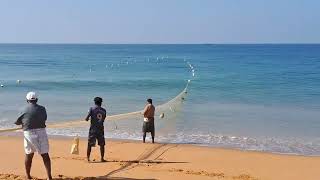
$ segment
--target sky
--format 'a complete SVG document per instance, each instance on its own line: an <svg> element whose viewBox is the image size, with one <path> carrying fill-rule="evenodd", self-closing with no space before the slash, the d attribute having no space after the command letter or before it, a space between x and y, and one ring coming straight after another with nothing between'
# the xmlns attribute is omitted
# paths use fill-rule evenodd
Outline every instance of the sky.
<svg viewBox="0 0 320 180"><path fill-rule="evenodd" d="M0 43L104 43L108 44L119 43L163 43L177 44L184 43L320 43L320 0L314 0L157 0L39 0L0 0Z"/></svg>

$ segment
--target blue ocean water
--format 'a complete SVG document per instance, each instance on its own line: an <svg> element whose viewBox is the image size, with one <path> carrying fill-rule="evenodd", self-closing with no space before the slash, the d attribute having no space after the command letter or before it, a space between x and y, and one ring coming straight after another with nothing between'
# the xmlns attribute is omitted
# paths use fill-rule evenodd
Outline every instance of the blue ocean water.
<svg viewBox="0 0 320 180"><path fill-rule="evenodd" d="M0 128L13 127L14 121L25 104L25 94L29 91L36 91L40 97L39 103L47 107L50 122L64 121L84 118L94 96L100 96L104 98L106 107L109 114L115 114L129 112L142 109L147 97L152 97L156 104L164 103L178 94L184 87L188 79L192 79L187 99L178 115L169 122L157 121L157 140L162 142L177 143L185 143L251 150L308 155L320 155L320 45L313 44L287 45L214 45L209 44L199 45L134 45L34 44L0 44L0 84L4 85L0 90ZM114 129L112 123L107 123L106 136L110 138L133 139L141 139L141 122L134 120L123 120L117 124L118 128ZM87 128L49 129L50 134L69 135L79 134L83 136L87 135ZM186 62L191 63L195 70L194 78ZM16 80L22 80L19 85Z"/></svg>

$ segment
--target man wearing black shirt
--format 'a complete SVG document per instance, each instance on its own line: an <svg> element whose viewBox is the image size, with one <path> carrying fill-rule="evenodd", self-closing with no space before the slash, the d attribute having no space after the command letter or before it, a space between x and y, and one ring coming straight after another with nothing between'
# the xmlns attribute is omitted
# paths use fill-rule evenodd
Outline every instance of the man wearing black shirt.
<svg viewBox="0 0 320 180"><path fill-rule="evenodd" d="M104 128L104 121L106 117L106 111L105 109L101 107L102 103L102 98L98 97L95 97L94 100L95 106L90 108L87 117L86 116L86 121L90 121L91 122L90 127L88 139L87 158L88 162L90 162L90 160L91 148L95 146L96 145L96 141L98 141L98 145L100 146L101 158L101 162L106 162L104 159L105 147Z"/></svg>

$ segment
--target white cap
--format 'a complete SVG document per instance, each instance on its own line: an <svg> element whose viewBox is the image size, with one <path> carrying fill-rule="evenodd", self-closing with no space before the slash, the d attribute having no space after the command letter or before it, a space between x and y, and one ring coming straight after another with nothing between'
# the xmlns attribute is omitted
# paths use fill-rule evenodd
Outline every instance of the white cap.
<svg viewBox="0 0 320 180"><path fill-rule="evenodd" d="M30 101L31 100L36 100L38 98L35 92L29 92L28 94L27 92L26 99Z"/></svg>

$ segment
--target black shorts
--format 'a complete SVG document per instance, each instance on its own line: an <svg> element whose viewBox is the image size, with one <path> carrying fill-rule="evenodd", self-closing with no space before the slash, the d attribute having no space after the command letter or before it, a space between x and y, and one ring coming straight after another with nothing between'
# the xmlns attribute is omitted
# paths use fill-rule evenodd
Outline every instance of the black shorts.
<svg viewBox="0 0 320 180"><path fill-rule="evenodd" d="M94 146L96 145L96 141L98 141L98 145L100 146L104 146L105 145L104 128L100 128L98 129L94 128L90 128L89 132L88 141L88 145L90 146Z"/></svg>
<svg viewBox="0 0 320 180"><path fill-rule="evenodd" d="M143 122L142 132L144 133L149 132L154 133L155 132L154 119L150 119L150 121L148 122Z"/></svg>

